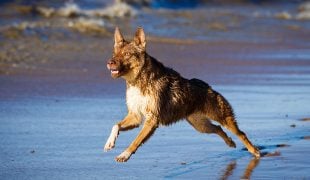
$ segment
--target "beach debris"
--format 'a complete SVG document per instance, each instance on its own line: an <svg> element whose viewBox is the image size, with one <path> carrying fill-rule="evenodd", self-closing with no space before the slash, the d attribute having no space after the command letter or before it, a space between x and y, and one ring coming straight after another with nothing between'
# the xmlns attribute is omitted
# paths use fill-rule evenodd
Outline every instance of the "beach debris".
<svg viewBox="0 0 310 180"><path fill-rule="evenodd" d="M288 12L286 11L285 11L275 14L275 17L281 19L289 20L292 19L292 15Z"/></svg>
<svg viewBox="0 0 310 180"><path fill-rule="evenodd" d="M86 33L101 34L111 34L106 30L104 21L101 19L92 19L80 18L76 20L68 22L68 27L78 31L82 33Z"/></svg>
<svg viewBox="0 0 310 180"><path fill-rule="evenodd" d="M188 163L184 162L179 163L182 165L186 165Z"/></svg>
<svg viewBox="0 0 310 180"><path fill-rule="evenodd" d="M296 19L301 20L310 20L310 1L309 1L302 3L299 7L299 9L298 7L299 12L296 16Z"/></svg>
<svg viewBox="0 0 310 180"><path fill-rule="evenodd" d="M310 118L302 118L299 120L304 121L310 121Z"/></svg>

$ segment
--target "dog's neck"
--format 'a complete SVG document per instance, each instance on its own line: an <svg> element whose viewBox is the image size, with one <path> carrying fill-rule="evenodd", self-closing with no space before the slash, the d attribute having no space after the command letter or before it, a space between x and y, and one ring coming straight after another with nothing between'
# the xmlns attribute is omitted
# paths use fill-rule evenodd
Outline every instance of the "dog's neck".
<svg viewBox="0 0 310 180"><path fill-rule="evenodd" d="M140 68L137 71L133 72L132 73L130 76L126 76L125 78L127 86L133 86L143 89L147 86L151 86L150 80L152 80L160 78L163 74L165 69L166 69L164 65L160 62L146 53L145 52L145 56L142 61L143 61Z"/></svg>

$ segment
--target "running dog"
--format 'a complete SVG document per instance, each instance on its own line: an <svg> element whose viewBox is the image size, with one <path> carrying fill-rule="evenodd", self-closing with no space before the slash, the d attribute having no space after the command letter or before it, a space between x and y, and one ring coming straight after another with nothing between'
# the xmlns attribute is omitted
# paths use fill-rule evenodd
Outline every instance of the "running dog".
<svg viewBox="0 0 310 180"><path fill-rule="evenodd" d="M137 127L144 122L142 129L136 138L125 151L114 159L119 162L125 162L135 153L139 146L147 141L152 135L159 125L170 125L180 120L185 119L198 131L202 133L214 133L222 137L226 144L230 147L236 148L234 141L222 130L221 125L235 134L255 157L260 158L260 151L250 142L245 133L240 130L235 119L234 113L232 108L228 101L219 93L212 89L208 84L201 80L197 79L187 79L182 77L179 73L172 69L165 66L146 52L146 39L145 34L142 28L138 28L133 40L130 42L124 39L119 29L116 27L114 37L114 49L112 58L107 63L107 67L110 71L113 78L122 78L126 80L126 101L128 109L128 114L124 119L113 126L111 133L105 145L104 150L106 151L110 150L115 146L115 142L120 131L126 131ZM218 122L220 125L211 124L211 120Z"/></svg>

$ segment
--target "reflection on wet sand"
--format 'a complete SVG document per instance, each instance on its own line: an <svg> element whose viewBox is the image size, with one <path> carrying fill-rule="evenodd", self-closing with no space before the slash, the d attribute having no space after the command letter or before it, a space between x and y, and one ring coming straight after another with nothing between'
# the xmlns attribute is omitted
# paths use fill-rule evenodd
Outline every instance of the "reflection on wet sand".
<svg viewBox="0 0 310 180"><path fill-rule="evenodd" d="M191 174L195 171L199 171L202 169L208 169L212 166L209 162L207 165L204 165L204 162L208 160L204 159L201 159L203 160L196 161L189 163L180 163L183 165L179 167L172 169L169 170L169 174L165 176L165 178L169 178L184 177ZM258 165L260 161L261 160L254 157L249 161L249 162L242 175L242 172L235 172L236 175L236 173L240 173L240 179L250 179L251 176L254 171L254 170ZM234 160L230 161L222 171L220 171L219 176L221 180L225 180L232 176L235 170L241 168L237 168L237 159L232 159ZM208 175L207 171L205 175Z"/></svg>
<svg viewBox="0 0 310 180"><path fill-rule="evenodd" d="M220 179L222 180L226 180L228 177L232 175L233 171L236 167L237 164L235 160L231 162L227 165L227 166L223 174Z"/></svg>
<svg viewBox="0 0 310 180"><path fill-rule="evenodd" d="M254 158L249 162L249 163L245 170L243 175L241 179L250 179L251 176L254 169L256 168L260 161L260 159Z"/></svg>
<svg viewBox="0 0 310 180"><path fill-rule="evenodd" d="M206 172L214 165L211 163L223 161L219 164L216 165L219 167L224 167L219 173L219 179L224 180L231 178L250 179L254 171L260 162L261 159L254 158L250 159L246 167L239 167L238 169L237 161L243 162L248 160L238 155L238 158L234 158L228 162L227 166L222 166L222 164L226 164L227 161L218 159L221 157L222 159L224 154L214 157L215 161L210 157L195 161L187 163L188 162L182 162L180 167L174 168L169 170L169 174L164 177L167 178L184 177L202 170L203 168L203 174L207 175L210 173ZM281 156L281 154L278 148L285 148L291 146L288 144L277 144L273 145L258 146L261 152L261 157L263 158ZM247 151L244 147L241 151ZM208 162L206 166L205 162Z"/></svg>
<svg viewBox="0 0 310 180"><path fill-rule="evenodd" d="M254 158L252 158L248 164L245 170L244 169L243 177L242 175L241 179L250 179L252 173L259 163L260 161L260 159ZM232 175L235 168L236 168L237 164L235 160L234 160L227 165L225 170L223 174L220 179L223 180L225 180Z"/></svg>

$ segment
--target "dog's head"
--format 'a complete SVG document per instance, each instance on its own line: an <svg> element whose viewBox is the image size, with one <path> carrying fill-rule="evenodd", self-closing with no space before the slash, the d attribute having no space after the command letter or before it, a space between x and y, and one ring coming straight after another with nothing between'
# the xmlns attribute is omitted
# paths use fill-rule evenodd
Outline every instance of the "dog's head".
<svg viewBox="0 0 310 180"><path fill-rule="evenodd" d="M144 32L142 28L138 28L135 35L134 39L130 42L126 41L123 37L119 29L117 28L115 29L114 40L114 49L112 58L107 62L107 67L111 72L111 76L114 78L122 77L126 79L131 79L135 77L139 72L144 64L146 43L145 36Z"/></svg>

